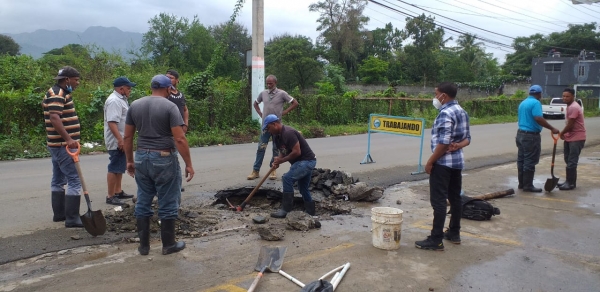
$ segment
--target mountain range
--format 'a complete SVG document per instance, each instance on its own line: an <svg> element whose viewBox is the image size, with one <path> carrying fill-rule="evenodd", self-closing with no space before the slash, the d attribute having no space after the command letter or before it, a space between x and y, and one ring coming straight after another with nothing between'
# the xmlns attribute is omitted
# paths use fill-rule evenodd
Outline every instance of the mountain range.
<svg viewBox="0 0 600 292"><path fill-rule="evenodd" d="M69 44L74 44L89 45L94 44L104 49L109 52L115 52L125 57L128 57L127 50L138 50L141 46L143 35L142 33L128 32L123 31L115 27L92 26L82 32L78 32L69 30L52 30L40 29L33 32L12 34L6 33L1 33L12 37L21 47L20 53L30 55L36 58L42 57L44 53L56 48L60 48Z"/></svg>

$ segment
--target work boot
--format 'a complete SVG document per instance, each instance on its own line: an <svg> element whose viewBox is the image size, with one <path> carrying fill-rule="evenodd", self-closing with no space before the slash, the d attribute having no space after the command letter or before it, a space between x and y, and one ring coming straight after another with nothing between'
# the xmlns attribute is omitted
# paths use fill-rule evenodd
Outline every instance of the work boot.
<svg viewBox="0 0 600 292"><path fill-rule="evenodd" d="M563 186L567 181L565 178L565 181L561 183L559 183L557 184L557 188L559 188ZM564 169L566 170L566 174L568 174L569 169L568 168Z"/></svg>
<svg viewBox="0 0 600 292"><path fill-rule="evenodd" d="M293 207L293 201L294 193L292 192L284 192L282 195L281 209L274 213L271 213L270 216L274 218L285 218L288 212L291 212Z"/></svg>
<svg viewBox="0 0 600 292"><path fill-rule="evenodd" d="M312 216L315 216L315 201L307 202L306 201L304 202L305 212L308 214Z"/></svg>
<svg viewBox="0 0 600 292"><path fill-rule="evenodd" d="M460 234L461 233L453 231L447 230L445 230L443 238L447 240L448 240L454 244L459 244L461 243Z"/></svg>
<svg viewBox="0 0 600 292"><path fill-rule="evenodd" d="M247 176L247 180L253 180L259 177L259 171L255 170L253 170L251 174Z"/></svg>
<svg viewBox="0 0 600 292"><path fill-rule="evenodd" d="M439 242L434 240L433 240L431 236L429 236L424 240L415 242L415 246L418 248L428 250L443 251L444 247L443 243L440 238Z"/></svg>
<svg viewBox="0 0 600 292"><path fill-rule="evenodd" d="M135 195L131 195L126 193L122 190L120 193L115 193L114 197L118 198L119 199L127 199L135 197L133 196Z"/></svg>
<svg viewBox="0 0 600 292"><path fill-rule="evenodd" d="M181 251L185 248L185 242L182 241L176 242L175 237L175 219L161 219L161 240L163 245L162 252L163 255L167 255L173 253Z"/></svg>
<svg viewBox="0 0 600 292"><path fill-rule="evenodd" d="M82 222L80 218L80 212L79 214L80 206L80 202L81 196L77 195L73 196L67 195L65 197L65 218L66 216L65 225L66 228L79 228L84 227Z"/></svg>
<svg viewBox="0 0 600 292"><path fill-rule="evenodd" d="M55 222L65 221L65 194L64 190L59 192L51 192L51 200L53 212L54 213L53 220Z"/></svg>
<svg viewBox="0 0 600 292"><path fill-rule="evenodd" d="M566 181L559 187L559 190L572 190L576 188L575 181L576 183L577 170L575 169L567 169L566 175L567 175Z"/></svg>
<svg viewBox="0 0 600 292"><path fill-rule="evenodd" d="M276 172L277 171L273 170L270 175L269 178L271 180L276 180L277 177Z"/></svg>
<svg viewBox="0 0 600 292"><path fill-rule="evenodd" d="M526 192L542 192L542 188L536 188L533 184L534 175L534 171L523 171L523 191Z"/></svg>
<svg viewBox="0 0 600 292"><path fill-rule="evenodd" d="M523 189L523 172L522 170L518 170L518 189Z"/></svg>
<svg viewBox="0 0 600 292"><path fill-rule="evenodd" d="M140 240L140 244L138 248L140 255L148 255L149 253L150 247L149 243L150 233L150 217L138 217L137 219L137 223L138 235Z"/></svg>

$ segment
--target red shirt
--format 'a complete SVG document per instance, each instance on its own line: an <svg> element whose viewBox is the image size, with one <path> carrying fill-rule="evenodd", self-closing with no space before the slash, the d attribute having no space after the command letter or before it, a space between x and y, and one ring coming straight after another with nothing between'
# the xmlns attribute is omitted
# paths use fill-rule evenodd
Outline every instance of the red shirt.
<svg viewBox="0 0 600 292"><path fill-rule="evenodd" d="M568 104L567 111L566 120L573 119L574 123L573 128L568 132L564 133L564 140L568 142L579 141L586 140L586 132L584 124L584 118L581 106L574 100L569 106Z"/></svg>

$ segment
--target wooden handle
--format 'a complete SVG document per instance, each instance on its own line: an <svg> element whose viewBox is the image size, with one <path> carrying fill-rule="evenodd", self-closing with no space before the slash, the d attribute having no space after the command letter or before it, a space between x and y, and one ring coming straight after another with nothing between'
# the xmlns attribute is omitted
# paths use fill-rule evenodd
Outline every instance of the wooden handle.
<svg viewBox="0 0 600 292"><path fill-rule="evenodd" d="M274 165L269 171L261 180L255 187L252 191L243 202L239 209L237 210L240 211L242 210L239 210L244 208L247 203L254 195L260 187L272 172L276 169Z"/></svg>
<svg viewBox="0 0 600 292"><path fill-rule="evenodd" d="M258 284L258 283L262 277L266 269L266 266L262 268L248 290L246 291L250 292L254 291Z"/></svg>

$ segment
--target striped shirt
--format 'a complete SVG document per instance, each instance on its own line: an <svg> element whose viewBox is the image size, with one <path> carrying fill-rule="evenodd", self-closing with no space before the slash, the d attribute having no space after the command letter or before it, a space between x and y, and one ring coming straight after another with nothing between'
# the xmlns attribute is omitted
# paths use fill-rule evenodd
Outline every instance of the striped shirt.
<svg viewBox="0 0 600 292"><path fill-rule="evenodd" d="M456 101L452 100L441 107L438 115L435 120L432 128L431 149L433 153L438 144L448 145L452 143L457 143L465 139L471 140L469 125L469 119L468 115ZM447 153L438 159L435 163L455 169L464 169L464 159L463 150L459 148L459 150Z"/></svg>
<svg viewBox="0 0 600 292"><path fill-rule="evenodd" d="M80 140L80 125L71 94L68 94L56 84L47 91L42 103L44 113L45 125L47 136L47 145L51 147L60 147L66 145L65 141L56 130L50 120L50 114L54 113L59 115L64 128L68 134L73 140L78 141Z"/></svg>

